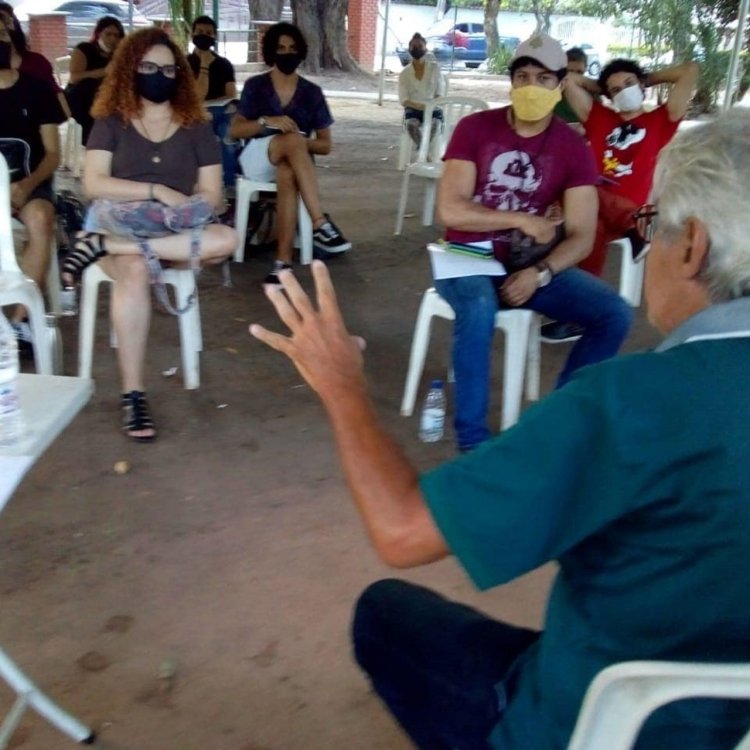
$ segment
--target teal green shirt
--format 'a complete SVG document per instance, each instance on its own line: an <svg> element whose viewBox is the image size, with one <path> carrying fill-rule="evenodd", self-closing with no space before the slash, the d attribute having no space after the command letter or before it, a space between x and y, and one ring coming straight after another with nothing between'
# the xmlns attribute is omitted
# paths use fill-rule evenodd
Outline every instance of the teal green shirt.
<svg viewBox="0 0 750 750"><path fill-rule="evenodd" d="M506 684L508 705L491 738L494 748L532 750L566 747L585 691L594 676L607 664L634 659L750 662L750 300L740 300L724 319L747 322L745 332L701 334L701 316L710 323L717 316L701 312L669 350L622 357L580 371L569 384L526 412L519 424L469 454L421 477L421 490L448 545L480 589L499 585L554 559L561 565L548 605L544 633L538 644L518 660ZM639 748L716 748L716 725L732 724L724 704L712 703L713 714L693 700L662 709L647 727L646 740ZM732 706L748 720L746 703ZM692 721L687 740L680 732ZM690 330L701 335L688 344Z"/></svg>

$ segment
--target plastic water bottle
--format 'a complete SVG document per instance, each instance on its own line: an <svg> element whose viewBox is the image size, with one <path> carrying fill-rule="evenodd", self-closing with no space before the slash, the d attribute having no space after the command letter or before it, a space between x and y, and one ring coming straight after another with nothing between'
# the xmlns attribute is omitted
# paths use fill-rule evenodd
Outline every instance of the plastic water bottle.
<svg viewBox="0 0 750 750"><path fill-rule="evenodd" d="M16 445L24 435L24 423L19 402L17 388L17 380L19 372L19 365L17 341L14 330L0 311L0 448L7 448Z"/></svg>
<svg viewBox="0 0 750 750"><path fill-rule="evenodd" d="M439 380L433 380L424 401L420 419L419 439L424 442L437 442L443 438L446 409L446 398L443 381Z"/></svg>

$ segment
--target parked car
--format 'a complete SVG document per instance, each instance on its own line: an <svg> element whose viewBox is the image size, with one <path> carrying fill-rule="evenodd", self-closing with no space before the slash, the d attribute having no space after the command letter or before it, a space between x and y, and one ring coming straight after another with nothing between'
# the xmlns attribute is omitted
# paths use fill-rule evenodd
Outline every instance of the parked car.
<svg viewBox="0 0 750 750"><path fill-rule="evenodd" d="M444 44L429 48L441 64L448 65L451 61L461 63L468 68L478 68L487 58L487 40L485 34L470 34L466 41L466 46L462 47ZM514 51L520 42L518 37L499 36L499 46L504 47L510 51Z"/></svg>
<svg viewBox="0 0 750 750"><path fill-rule="evenodd" d="M29 13L34 13L51 11L67 13L66 21L67 31L67 45L70 50L80 43L90 39L97 21L104 16L113 16L119 20L127 32L129 21L129 4L121 0L70 0L45 3L38 0L26 0L15 7L15 13L22 25L27 22ZM153 24L134 6L133 11L133 22L134 28L148 27Z"/></svg>
<svg viewBox="0 0 750 750"><path fill-rule="evenodd" d="M580 44L571 44L566 47L567 48L577 47L583 50L587 57L587 74L593 77L597 77L600 73L602 68L602 61L599 52L590 43L582 43Z"/></svg>

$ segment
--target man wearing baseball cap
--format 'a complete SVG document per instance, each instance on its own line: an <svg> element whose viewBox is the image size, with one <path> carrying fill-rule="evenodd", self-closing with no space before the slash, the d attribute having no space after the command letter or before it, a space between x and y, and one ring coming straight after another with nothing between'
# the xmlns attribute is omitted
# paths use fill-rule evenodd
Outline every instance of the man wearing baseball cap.
<svg viewBox="0 0 750 750"><path fill-rule="evenodd" d="M552 113L561 96L561 82L566 73L567 58L558 42L542 32L519 44L511 63L511 106L471 114L459 122L444 157L445 163L438 195L438 212L447 229L446 240L466 244L491 241L495 257L506 267L507 275L493 277L482 275L435 279L436 288L455 311L453 362L456 380L454 424L459 450L469 451L491 436L487 423L491 350L496 312L501 308L527 307L553 319L577 323L584 333L574 346L557 380L558 387L564 385L576 369L614 356L628 332L632 316L628 307L607 284L575 267L590 252L594 238L597 210L597 174L591 153L583 139Z"/></svg>

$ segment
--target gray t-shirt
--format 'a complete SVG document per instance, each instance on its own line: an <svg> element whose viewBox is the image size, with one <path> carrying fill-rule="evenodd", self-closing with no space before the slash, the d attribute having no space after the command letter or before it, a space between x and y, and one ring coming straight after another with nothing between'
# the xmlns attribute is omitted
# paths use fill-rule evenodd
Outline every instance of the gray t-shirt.
<svg viewBox="0 0 750 750"><path fill-rule="evenodd" d="M131 123L124 123L118 116L110 116L96 121L87 144L87 150L104 150L112 153L111 175L118 178L149 183L162 184L191 196L197 182L199 167L222 163L220 145L208 121L178 129L171 137L160 143L155 143L143 137Z"/></svg>

